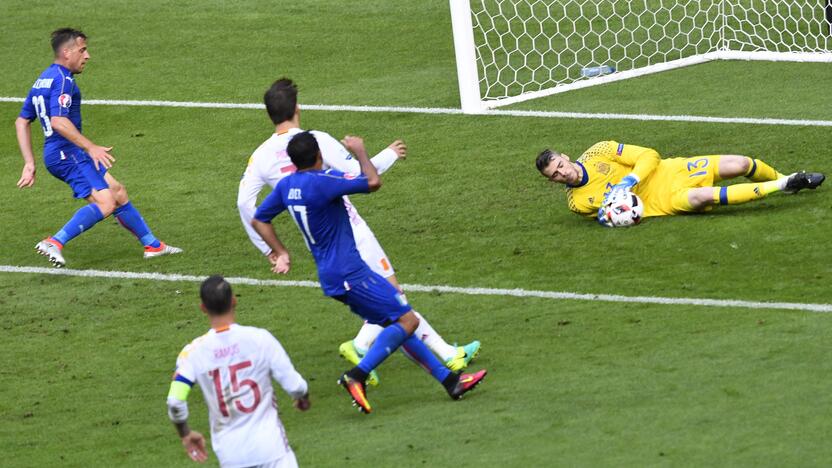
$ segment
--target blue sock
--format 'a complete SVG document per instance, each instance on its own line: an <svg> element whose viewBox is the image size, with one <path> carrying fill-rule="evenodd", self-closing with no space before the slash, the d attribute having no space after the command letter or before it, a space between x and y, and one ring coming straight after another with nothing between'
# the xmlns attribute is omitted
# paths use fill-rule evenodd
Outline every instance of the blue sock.
<svg viewBox="0 0 832 468"><path fill-rule="evenodd" d="M429 349L425 344L414 335L411 335L402 345L402 350L410 357L419 364L437 380L441 383L444 383L445 379L452 373Z"/></svg>
<svg viewBox="0 0 832 468"><path fill-rule="evenodd" d="M368 373L374 369L402 344L408 337L404 329L398 323L394 323L383 329L357 366L363 372Z"/></svg>
<svg viewBox="0 0 832 468"><path fill-rule="evenodd" d="M153 234L141 215L129 200L128 203L115 209L113 214L123 227L127 229L136 236L136 237L144 246L157 247L161 245L159 240Z"/></svg>
<svg viewBox="0 0 832 468"><path fill-rule="evenodd" d="M64 245L71 240L90 228L103 219L102 212L96 204L91 203L76 211L73 216L52 238Z"/></svg>

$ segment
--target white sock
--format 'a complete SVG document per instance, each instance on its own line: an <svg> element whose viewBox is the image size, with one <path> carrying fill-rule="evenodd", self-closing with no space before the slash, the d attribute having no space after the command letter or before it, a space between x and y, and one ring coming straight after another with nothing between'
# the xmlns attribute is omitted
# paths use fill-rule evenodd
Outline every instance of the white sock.
<svg viewBox="0 0 832 468"><path fill-rule="evenodd" d="M356 336L353 340L353 343L358 353L363 356L368 350L379 334L383 329L383 327L365 322L364 323Z"/></svg>
<svg viewBox="0 0 832 468"><path fill-rule="evenodd" d="M445 342L441 336L437 333L423 316L414 310L414 312L420 321L415 333L418 338L426 344L431 351L438 355L443 362L455 357L457 352L456 347L452 346Z"/></svg>

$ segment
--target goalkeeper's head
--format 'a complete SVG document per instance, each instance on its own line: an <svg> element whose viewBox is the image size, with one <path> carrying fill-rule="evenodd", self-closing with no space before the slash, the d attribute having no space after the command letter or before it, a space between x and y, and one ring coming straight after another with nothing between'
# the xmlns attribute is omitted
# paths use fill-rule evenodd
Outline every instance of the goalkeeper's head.
<svg viewBox="0 0 832 468"><path fill-rule="evenodd" d="M580 183L582 176L582 169L571 162L568 156L557 151L549 149L545 149L537 156L535 164L537 169L541 174L552 182L574 185Z"/></svg>
<svg viewBox="0 0 832 468"><path fill-rule="evenodd" d="M201 309L210 317L223 316L233 312L236 305L236 299L233 295L231 286L221 275L213 275L206 279L202 284L200 289L201 305Z"/></svg>

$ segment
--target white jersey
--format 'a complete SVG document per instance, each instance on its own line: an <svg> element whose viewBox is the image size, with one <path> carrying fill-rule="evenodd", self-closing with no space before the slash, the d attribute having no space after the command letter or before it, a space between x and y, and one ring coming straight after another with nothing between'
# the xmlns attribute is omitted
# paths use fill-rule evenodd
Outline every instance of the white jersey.
<svg viewBox="0 0 832 468"><path fill-rule="evenodd" d="M209 410L212 446L222 467L236 467L260 465L275 461L291 453L283 426L279 418L271 380L275 379L294 400L307 394L307 383L295 369L283 347L267 330L233 324L226 329L212 330L185 346L177 360L176 374L200 386Z"/></svg>
<svg viewBox="0 0 832 468"><path fill-rule="evenodd" d="M252 243L266 256L271 250L251 225L256 208L257 197L266 184L273 189L279 181L297 170L287 154L287 146L293 136L304 131L298 128L293 128L284 133L274 134L256 149L250 158L239 187L237 204L244 227ZM383 250L373 234L350 201L348 197L344 196L344 203L347 210L359 253L371 269L386 278L395 274ZM327 133L319 131L311 131L318 143L322 156L324 169L332 168L345 173L357 175L361 173L360 164L339 141ZM380 173L386 172L397 160L398 156L394 150L387 148L370 160Z"/></svg>

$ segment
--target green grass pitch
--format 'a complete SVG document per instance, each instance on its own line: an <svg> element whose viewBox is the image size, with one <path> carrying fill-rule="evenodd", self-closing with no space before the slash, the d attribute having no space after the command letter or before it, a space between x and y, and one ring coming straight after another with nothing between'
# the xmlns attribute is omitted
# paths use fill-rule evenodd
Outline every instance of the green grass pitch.
<svg viewBox="0 0 832 468"><path fill-rule="evenodd" d="M828 314L780 310L630 304L413 292L407 296L449 342L483 341L483 352L472 368L488 368L486 383L460 402L451 402L439 386L402 356L394 356L379 369L383 385L368 394L377 413L359 416L334 381L345 368L336 346L356 333L360 321L315 289L238 286L240 323L268 328L279 338L311 386L312 411L298 414L278 389L281 414L301 466L332 466L355 463L383 466L818 466L830 460L829 392L831 323ZM734 152L759 157L784 172L805 169L831 173L828 127L780 126L308 111L302 113L302 127L363 135L373 153L398 137L407 141L411 155L385 175L381 192L353 199L390 256L403 283L655 296L832 304L831 188L696 215L649 220L634 229L607 230L567 212L563 190L546 183L533 168L534 155L549 145L575 156L596 141L609 138L657 148L665 157ZM301 103L458 107L448 5L443 1L162 2L86 1L62 4L5 0L0 17L1 59L5 66L0 96L22 96L50 59L48 32L68 24L88 32L92 60L78 80L85 99L150 99L255 103L273 80L285 74L300 82ZM4 466L191 466L167 418L164 400L178 350L208 328L197 307L197 284L0 273L0 381L0 437ZM186 249L185 255L144 261L137 241L109 219L70 244L65 252L70 268L272 278L264 260L248 242L235 210L236 188L249 154L272 132L265 111L102 106L84 107L84 132L98 143L116 146L114 171L159 238ZM832 120L828 64L711 63L512 106L518 109ZM46 266L32 249L36 241L58 229L79 206L65 185L51 177L38 160L37 184L24 192L14 187L22 167L12 125L21 104L0 102L0 258L1 265ZM294 225L284 216L276 224L294 255L290 280L315 280L314 266ZM207 414L199 391L191 393L191 426L207 434ZM42 139L34 128L37 155Z"/></svg>

